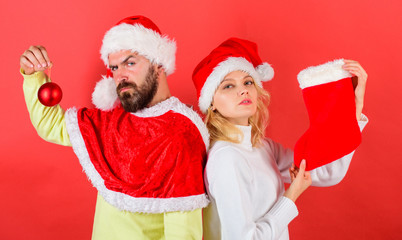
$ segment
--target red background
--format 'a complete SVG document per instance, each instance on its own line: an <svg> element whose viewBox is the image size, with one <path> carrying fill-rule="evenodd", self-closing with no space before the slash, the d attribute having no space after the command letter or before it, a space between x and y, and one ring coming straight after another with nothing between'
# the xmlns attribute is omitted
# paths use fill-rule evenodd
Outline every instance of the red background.
<svg viewBox="0 0 402 240"><path fill-rule="evenodd" d="M272 64L276 72L274 80L264 86L272 94L271 115L271 124L267 135L291 148L308 126L308 118L296 78L298 72L306 67L342 57L358 60L369 74L364 111L371 121L363 133L363 141L356 153L346 177L338 186L326 188L309 188L297 202L301 214L290 224L291 239L402 239L402 222L401 159L400 144L402 116L400 111L402 103L398 95L402 88L401 74L402 52L402 2L398 0L379 1L356 0L323 1L317 0L295 1L211 1L107 1L103 0L79 1L2 1L0 9L1 51L3 58L1 62L2 81L1 94L2 110L0 128L0 239L90 239L95 205L96 191L88 181L71 148L48 143L39 138L30 122L22 91L22 78L19 74L19 56L31 45L41 44L46 47L53 62L52 77L63 89L64 95L61 105L65 108L72 107L92 106L90 98L96 82L105 71L99 56L101 40L106 30L123 17L140 14L150 17L165 33L177 40L177 71L169 77L171 92L185 102L196 106L196 93L191 80L192 71L198 62L216 46L230 36L245 38L257 42L262 59Z"/></svg>

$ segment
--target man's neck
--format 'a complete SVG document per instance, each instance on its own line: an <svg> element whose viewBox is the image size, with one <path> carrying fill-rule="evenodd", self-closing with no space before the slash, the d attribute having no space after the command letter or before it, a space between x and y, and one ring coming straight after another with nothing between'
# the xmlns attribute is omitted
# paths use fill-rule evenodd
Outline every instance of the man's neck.
<svg viewBox="0 0 402 240"><path fill-rule="evenodd" d="M169 91L168 94L166 94L160 95L156 94L148 106L149 107L151 107L157 104L166 100L171 97L171 95Z"/></svg>
<svg viewBox="0 0 402 240"><path fill-rule="evenodd" d="M149 107L154 106L154 105L166 100L167 99L171 97L171 95L169 87L167 81L166 77L163 73L163 75L160 75L158 81L158 88L156 93L152 100L148 106Z"/></svg>

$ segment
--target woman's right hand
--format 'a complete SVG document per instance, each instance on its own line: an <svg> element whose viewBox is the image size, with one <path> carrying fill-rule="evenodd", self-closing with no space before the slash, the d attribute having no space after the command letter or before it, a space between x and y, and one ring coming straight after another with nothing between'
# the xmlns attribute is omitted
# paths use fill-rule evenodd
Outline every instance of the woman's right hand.
<svg viewBox="0 0 402 240"><path fill-rule="evenodd" d="M297 198L312 184L312 180L310 174L310 172L306 171L305 172L306 165L306 161L302 159L300 166L301 167L297 169L293 166L289 169L291 176L292 182L287 190L285 191L284 196L290 199L294 202L296 202Z"/></svg>
<svg viewBox="0 0 402 240"><path fill-rule="evenodd" d="M37 71L43 71L45 70L52 65L51 61L49 59L46 49L42 46L30 46L20 57L20 64L22 71L23 69L24 74L28 75L32 74Z"/></svg>

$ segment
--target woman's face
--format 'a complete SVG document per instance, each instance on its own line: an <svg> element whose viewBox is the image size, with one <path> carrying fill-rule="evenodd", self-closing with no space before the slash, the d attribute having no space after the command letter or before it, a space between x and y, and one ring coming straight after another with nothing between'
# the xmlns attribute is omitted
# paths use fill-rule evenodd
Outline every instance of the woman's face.
<svg viewBox="0 0 402 240"><path fill-rule="evenodd" d="M257 90L255 86L253 78L249 74L242 71L234 71L225 76L225 77L217 89L213 98L213 109L215 109L230 122L237 125L243 125L247 126L249 117L253 116L257 109Z"/></svg>

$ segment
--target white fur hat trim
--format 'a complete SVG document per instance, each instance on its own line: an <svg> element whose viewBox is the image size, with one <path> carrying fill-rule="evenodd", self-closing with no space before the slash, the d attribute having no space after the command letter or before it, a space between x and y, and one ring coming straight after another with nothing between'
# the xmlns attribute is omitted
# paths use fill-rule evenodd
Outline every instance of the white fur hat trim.
<svg viewBox="0 0 402 240"><path fill-rule="evenodd" d="M147 28L140 24L133 24L122 23L113 27L105 34L100 52L101 54L101 58L107 67L109 65L108 56L111 53L117 52L121 50L131 50L147 58L152 62L160 65L164 68L167 75L169 75L173 73L175 69L175 62L176 44L174 40L170 40L167 36L163 36L151 29Z"/></svg>

